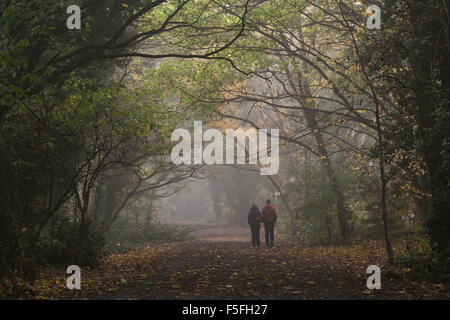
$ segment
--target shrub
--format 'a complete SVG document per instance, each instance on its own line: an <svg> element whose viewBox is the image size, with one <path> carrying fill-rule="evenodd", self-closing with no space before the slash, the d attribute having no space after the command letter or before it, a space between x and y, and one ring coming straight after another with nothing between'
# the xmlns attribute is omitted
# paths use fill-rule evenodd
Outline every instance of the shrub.
<svg viewBox="0 0 450 320"><path fill-rule="evenodd" d="M130 250L139 245L142 245L148 243L162 243L178 241L183 241L189 239L191 230L185 227L159 223L153 223L137 226L132 221L132 219L128 219L124 216L117 220L107 235L107 250L114 253L125 252Z"/></svg>

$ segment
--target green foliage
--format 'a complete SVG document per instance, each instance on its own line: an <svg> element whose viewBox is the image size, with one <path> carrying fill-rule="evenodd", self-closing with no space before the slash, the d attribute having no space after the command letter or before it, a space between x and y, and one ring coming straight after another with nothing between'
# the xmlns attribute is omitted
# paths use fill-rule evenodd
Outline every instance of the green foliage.
<svg viewBox="0 0 450 320"><path fill-rule="evenodd" d="M163 159L170 147L170 134L180 118L162 111L150 87L126 85L115 76L130 62L124 59L111 59L92 62L91 58L104 52L100 49L134 13L145 5L145 1L126 1L133 11L114 1L103 1L83 11L82 32L65 29L67 1L14 1L0 5L0 137L0 150L4 155L0 161L1 176L0 199L2 203L0 235L1 252L10 269L22 271L33 277L38 264L67 263L93 264L102 256L103 234L97 231L102 223L94 219L88 224L89 199L101 173L125 166L129 169L131 164L151 156L160 165L168 163ZM127 27L117 41L149 27L135 22ZM49 235L49 223L56 223L55 228L63 231ZM121 46L122 53L129 52L133 44ZM147 171L153 170L149 164Z"/></svg>
<svg viewBox="0 0 450 320"><path fill-rule="evenodd" d="M148 243L165 243L169 242L182 241L190 239L190 229L179 226L154 222L136 225L131 216L123 215L116 222L108 233L107 236L107 241L106 250L113 253L126 252L140 245L144 245Z"/></svg>
<svg viewBox="0 0 450 320"><path fill-rule="evenodd" d="M314 164L303 172L298 180L302 182L301 186L295 184L290 186L294 191L297 188L306 188L302 204L295 209L296 218L299 222L299 227L296 231L298 237L305 241L317 244L321 244L332 243L338 239L338 229L335 211L336 199L327 181L327 176L319 162Z"/></svg>
<svg viewBox="0 0 450 320"><path fill-rule="evenodd" d="M339 227L337 219L337 207L336 197L329 182L327 173L321 161L312 161L307 167L303 167L297 178L288 184L288 196L300 204L294 210L296 228L292 230L289 219L284 219L284 230L291 232L294 237L307 242L317 244L330 244L339 242ZM351 213L349 221L352 240L383 239L384 233L380 210L379 193L376 191L380 188L378 181L364 174L359 167L357 170L342 162L340 166L336 171L339 184L348 201L346 205ZM412 234L420 233L422 225L415 215L411 213L413 209L411 205L411 198L392 195L388 201L389 217L389 226L394 239L408 239Z"/></svg>
<svg viewBox="0 0 450 320"><path fill-rule="evenodd" d="M97 266L106 253L105 248L106 242L105 233L97 228L94 224L90 224L83 238L83 244L81 248L78 248L77 244L80 238L79 233L79 224L67 218L57 216L49 225L40 239L39 244L40 249L38 256L40 264L47 264L65 267L75 263L74 260L77 250L81 249L81 258L79 262L80 266Z"/></svg>
<svg viewBox="0 0 450 320"><path fill-rule="evenodd" d="M144 241L148 242L161 243L177 241L182 241L190 239L190 229L183 227L174 225L164 224L150 224L143 228L143 237Z"/></svg>
<svg viewBox="0 0 450 320"><path fill-rule="evenodd" d="M400 1L396 6L388 6L383 28L381 32L367 33L360 43L362 55L371 75L379 77L379 91L390 111L384 120L386 124L385 134L387 142L384 148L391 166L391 175L403 179L399 186L403 192L414 193L419 198L430 203L421 208L423 218L426 222L427 231L433 243L432 247L445 259L450 256L450 218L448 211L450 202L449 189L450 170L448 134L450 91L450 61L448 51L450 39L441 35L442 30L448 30L448 21L444 16L444 1L426 2Z"/></svg>
<svg viewBox="0 0 450 320"><path fill-rule="evenodd" d="M436 254L430 245L428 240L423 239L419 242L414 244L414 246L403 253L398 258L398 262L399 266L410 269L409 276L414 279L420 280L443 281L450 281L450 257L444 260Z"/></svg>

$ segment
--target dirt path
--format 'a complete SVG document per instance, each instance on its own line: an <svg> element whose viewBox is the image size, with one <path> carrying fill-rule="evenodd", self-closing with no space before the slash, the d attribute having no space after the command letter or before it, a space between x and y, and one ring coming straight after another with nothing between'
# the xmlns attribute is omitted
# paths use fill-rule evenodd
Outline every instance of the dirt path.
<svg viewBox="0 0 450 320"><path fill-rule="evenodd" d="M382 275L382 290L368 290L366 286L367 275L364 270L371 264L377 264L383 269L385 262L383 250L370 243L363 247L319 248L305 248L276 239L275 248L252 248L249 242L249 230L245 228L228 227L209 225L192 225L194 239L186 242L180 253L152 266L152 271L148 278L122 286L119 290L100 297L99 299L316 299L450 299L448 285L415 282L404 279L392 279Z"/></svg>

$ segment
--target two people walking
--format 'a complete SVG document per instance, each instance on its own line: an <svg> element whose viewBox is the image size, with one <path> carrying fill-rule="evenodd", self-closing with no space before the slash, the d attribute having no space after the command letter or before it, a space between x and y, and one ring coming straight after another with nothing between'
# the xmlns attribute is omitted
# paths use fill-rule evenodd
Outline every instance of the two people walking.
<svg viewBox="0 0 450 320"><path fill-rule="evenodd" d="M275 208L271 205L271 201L269 198L261 212L255 204L252 206L248 215L248 223L250 226L252 237L252 245L260 247L260 223L263 222L265 230L265 243L267 247L273 247L274 243L274 227L278 216Z"/></svg>

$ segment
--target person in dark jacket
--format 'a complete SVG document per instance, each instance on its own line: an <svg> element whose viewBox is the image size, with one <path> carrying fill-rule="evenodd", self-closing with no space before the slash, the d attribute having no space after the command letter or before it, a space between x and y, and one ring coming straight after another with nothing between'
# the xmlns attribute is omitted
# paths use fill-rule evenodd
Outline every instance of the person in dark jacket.
<svg viewBox="0 0 450 320"><path fill-rule="evenodd" d="M271 204L271 199L267 199L265 207L262 209L261 213L263 218L265 230L265 242L267 247L271 246L272 248L274 244L274 227L275 223L277 220L277 213L275 209Z"/></svg>
<svg viewBox="0 0 450 320"><path fill-rule="evenodd" d="M258 248L260 245L260 224L262 220L261 214L258 208L255 204L253 204L248 215L248 223L250 226L252 238L252 243L253 247L257 246Z"/></svg>

